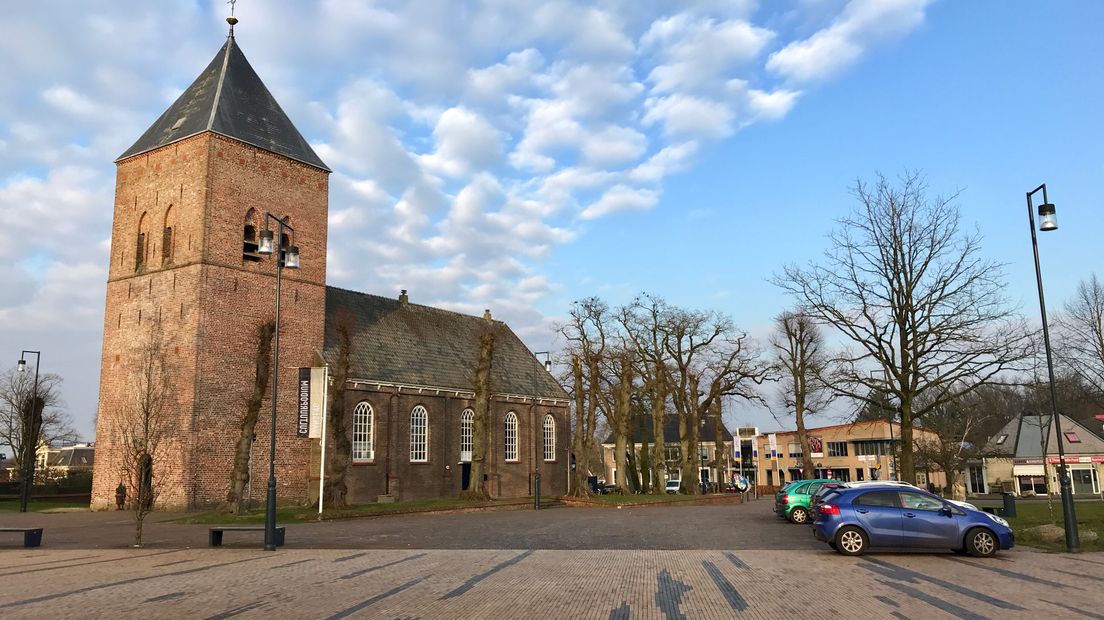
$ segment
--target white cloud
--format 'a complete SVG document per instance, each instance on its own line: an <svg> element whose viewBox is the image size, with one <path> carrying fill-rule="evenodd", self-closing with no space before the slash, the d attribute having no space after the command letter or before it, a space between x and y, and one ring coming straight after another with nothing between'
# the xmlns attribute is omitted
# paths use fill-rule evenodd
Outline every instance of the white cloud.
<svg viewBox="0 0 1104 620"><path fill-rule="evenodd" d="M826 79L851 66L872 43L902 35L912 30L923 22L925 9L931 0L851 0L841 15L828 26L804 40L792 42L771 55L767 63L768 69L794 82L800 83Z"/></svg>
<svg viewBox="0 0 1104 620"><path fill-rule="evenodd" d="M600 199L590 205L581 213L580 217L585 220L590 219L595 219L615 213L632 210L647 210L653 208L659 200L659 194L656 190L631 188L623 185L617 185L608 190Z"/></svg>
<svg viewBox="0 0 1104 620"><path fill-rule="evenodd" d="M236 40L283 108L333 171L330 181L329 282L386 295L407 287L416 300L479 313L488 306L526 337L545 335L550 324L537 307L562 286L541 264L589 228L585 222L615 214L637 214L659 207L666 178L690 168L699 152L751 123L781 119L798 103L802 84L851 66L876 41L902 35L923 21L923 0L852 1L835 17L816 14L824 28L803 41L783 42L770 26L782 19L750 0L606 1L593 6L576 0L498 0L477 4L419 0L385 4L346 0L306 3L280 0L254 10L240 4ZM73 399L94 412L99 346L114 179L113 162L210 62L226 35L222 3L124 3L90 0L75 12L48 0L45 4L12 3L0 24L0 52L6 60L0 95L0 287L11 293L0 301L0 341L33 336L45 349L74 351Z"/></svg>

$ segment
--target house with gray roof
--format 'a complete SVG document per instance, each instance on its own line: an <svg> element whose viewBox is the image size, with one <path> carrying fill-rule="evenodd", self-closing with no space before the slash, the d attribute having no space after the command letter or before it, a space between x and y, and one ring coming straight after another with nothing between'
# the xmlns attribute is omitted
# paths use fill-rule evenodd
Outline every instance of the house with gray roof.
<svg viewBox="0 0 1104 620"><path fill-rule="evenodd" d="M1012 492L1021 496L1059 494L1058 465L1060 461L1058 447L1060 440L1074 495L1087 497L1101 494L1101 478L1104 474L1104 440L1092 431L1066 415L1060 414L1061 438L1050 416L1026 412L1014 418L989 440L983 452L987 457L970 465L967 472L968 493L978 494L994 491Z"/></svg>

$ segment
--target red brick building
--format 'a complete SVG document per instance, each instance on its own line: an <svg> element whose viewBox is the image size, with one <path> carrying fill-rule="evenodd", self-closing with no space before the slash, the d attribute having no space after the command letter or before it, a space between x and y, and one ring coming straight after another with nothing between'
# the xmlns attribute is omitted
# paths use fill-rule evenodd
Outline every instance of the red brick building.
<svg viewBox="0 0 1104 620"><path fill-rule="evenodd" d="M370 316L365 308L383 299L326 287L328 169L280 108L237 46L232 30L225 44L197 79L119 159L108 279L92 506L101 510L114 506L114 489L124 478L122 423L127 411L133 410L141 344L157 334L170 387L164 408L171 431L154 456L159 505L176 509L210 505L225 501L242 418L255 386L258 328L274 316L275 258L256 254L257 235L266 227L265 212L285 219L294 229L284 242L299 248L301 267L283 270L281 309L276 471L280 503L309 502L318 476L310 461L319 441L296 437L296 368L318 365L321 352L330 347L328 326L336 315ZM356 383L347 394L350 430L355 407L363 400L373 403L375 443L390 457L354 460L352 501L366 501L388 491L402 498L454 496L461 471L458 450L448 447L459 431L477 348L469 341L450 342L454 371L418 369L419 362L440 354L442 343L406 335L401 345L412 365L401 372L377 372L373 365L354 365ZM544 412L555 420L554 462L566 468L566 395L504 324L501 357L494 413L516 416L518 437L533 436L532 417ZM540 463L530 455L492 465L491 492L506 495L523 494ZM267 478L270 428L267 412L257 420L250 469L252 497L263 500ZM424 407L429 440L426 460L398 459L413 406ZM399 332L372 329L369 321L354 337L353 356L369 356ZM406 304L407 313L452 317L440 324L469 325L482 319ZM260 411L269 412L272 403L266 393ZM552 478L566 486L566 470ZM522 454L534 444L518 439ZM495 427L500 438L506 431L505 420Z"/></svg>

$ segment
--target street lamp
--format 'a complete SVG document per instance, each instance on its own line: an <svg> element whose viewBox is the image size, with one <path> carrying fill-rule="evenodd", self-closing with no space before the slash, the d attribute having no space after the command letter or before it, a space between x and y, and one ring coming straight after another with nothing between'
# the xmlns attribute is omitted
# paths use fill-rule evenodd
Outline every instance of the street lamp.
<svg viewBox="0 0 1104 620"><path fill-rule="evenodd" d="M258 249L259 254L276 254L276 291L272 394L271 398L270 449L270 462L267 497L264 542L266 551L276 551L276 491L275 462L277 399L278 389L281 278L283 268L297 269L299 265L299 252L297 246L284 247L284 230L295 231L285 220L266 212L265 217L265 230L261 232ZM275 236L268 226L270 220L275 222L277 226Z"/></svg>
<svg viewBox="0 0 1104 620"><path fill-rule="evenodd" d="M26 512L32 490L35 467L36 450L42 423L41 411L38 406L38 391L40 356L40 351L23 350L17 364L17 372L26 372L27 365L25 359L28 353L36 354L35 375L31 400L27 413L22 414L23 419L25 444L22 465L23 472L20 497L20 512Z"/></svg>
<svg viewBox="0 0 1104 620"><path fill-rule="evenodd" d="M552 364L549 351L540 351L538 352L534 352L534 355L537 356L544 355L545 357L544 365L547 372L551 372Z"/></svg>
<svg viewBox="0 0 1104 620"><path fill-rule="evenodd" d="M1036 234L1032 196L1042 190L1044 203L1038 206L1041 231L1051 231L1057 229L1055 206L1048 201L1046 185L1043 184L1026 194L1029 223L1033 251L1048 372L1052 422L1056 432L1059 463L1059 477L1066 545L1069 552L1080 552L1080 544L1070 480L1065 461L1060 417L1057 411L1057 400L1051 348Z"/></svg>

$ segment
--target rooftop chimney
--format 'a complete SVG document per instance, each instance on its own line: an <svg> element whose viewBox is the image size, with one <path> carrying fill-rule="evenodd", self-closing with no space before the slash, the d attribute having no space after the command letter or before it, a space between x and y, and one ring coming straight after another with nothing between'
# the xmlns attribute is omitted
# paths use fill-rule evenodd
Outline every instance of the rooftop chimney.
<svg viewBox="0 0 1104 620"><path fill-rule="evenodd" d="M492 319L491 311L489 309L485 309L483 317L484 320L490 322Z"/></svg>
<svg viewBox="0 0 1104 620"><path fill-rule="evenodd" d="M400 293L399 300L401 304L405 305L408 303L409 299L406 289L402 289Z"/></svg>

